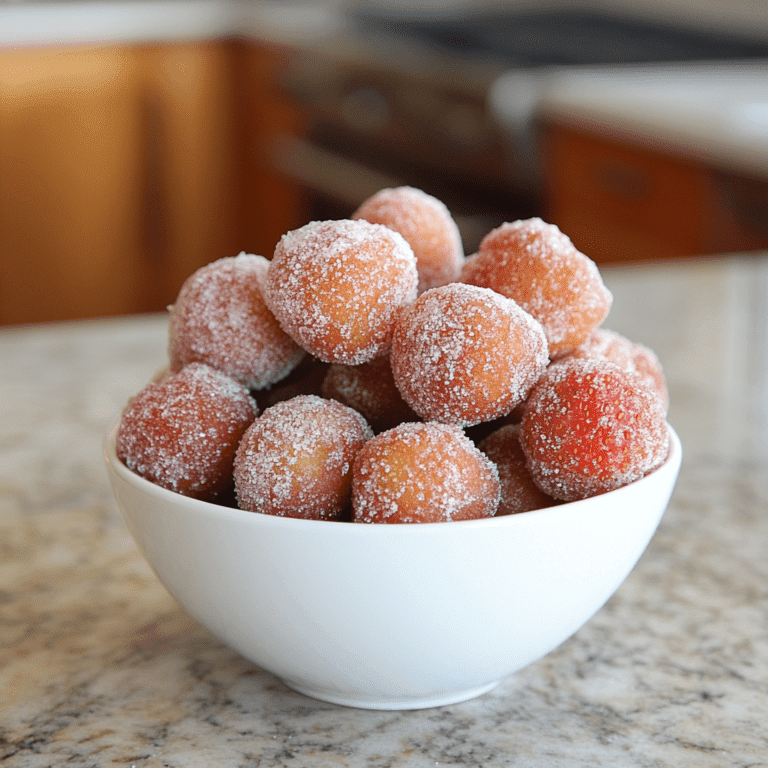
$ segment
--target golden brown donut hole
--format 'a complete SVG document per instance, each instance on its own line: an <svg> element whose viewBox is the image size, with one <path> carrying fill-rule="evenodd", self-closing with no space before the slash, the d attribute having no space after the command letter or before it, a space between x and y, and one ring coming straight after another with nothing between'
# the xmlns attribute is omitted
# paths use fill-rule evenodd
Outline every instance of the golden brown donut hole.
<svg viewBox="0 0 768 768"><path fill-rule="evenodd" d="M378 435L364 445L354 461L352 495L353 521L365 523L409 523L442 522L490 517L495 513L499 499L498 473L492 462L476 448L459 427L435 423L406 423Z"/></svg>
<svg viewBox="0 0 768 768"><path fill-rule="evenodd" d="M249 511L288 517L322 520L338 520L349 503L352 462L357 452L372 435L371 429L359 413L337 402L310 395L302 395L271 406L252 424L243 437L237 452L234 469L235 487L240 508Z"/></svg>

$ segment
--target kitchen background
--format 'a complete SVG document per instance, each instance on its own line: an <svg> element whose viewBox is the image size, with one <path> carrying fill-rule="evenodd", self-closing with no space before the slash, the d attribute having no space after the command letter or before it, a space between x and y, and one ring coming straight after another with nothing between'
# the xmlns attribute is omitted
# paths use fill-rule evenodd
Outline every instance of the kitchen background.
<svg viewBox="0 0 768 768"><path fill-rule="evenodd" d="M158 311L172 302L183 280L201 265L243 250L269 256L281 234L312 219L348 216L366 196L384 186L411 183L445 200L458 220L468 254L487 230L505 220L537 215L559 225L583 251L600 263L660 260L768 248L768 5L762 0L584 0L580 2L468 2L460 0L301 3L194 0L126 0L122 2L0 3L0 325Z"/></svg>

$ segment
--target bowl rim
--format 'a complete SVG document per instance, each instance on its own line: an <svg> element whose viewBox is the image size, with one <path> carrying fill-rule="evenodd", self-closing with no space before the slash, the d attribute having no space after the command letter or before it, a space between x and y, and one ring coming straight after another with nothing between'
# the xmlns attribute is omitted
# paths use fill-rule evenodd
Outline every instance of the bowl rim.
<svg viewBox="0 0 768 768"><path fill-rule="evenodd" d="M412 524L363 524L346 521L311 520L287 517L243 510L185 496L155 484L130 470L116 455L116 437L120 423L118 419L103 441L103 456L107 466L116 476L137 490L162 502L181 502L208 516L241 523L282 527L293 527L322 526L322 530L332 529L369 531L387 531L386 535L398 536L404 532L446 530L446 521ZM632 483L596 496L517 514L468 520L450 521L447 530L458 530L472 528L504 527L527 524L538 518L556 516L599 499L611 498L618 503L624 495L634 493L638 485L645 485L658 480L659 473L670 474L673 487L682 462L682 446L679 436L671 425L667 423L669 444L669 450L663 463L650 473Z"/></svg>

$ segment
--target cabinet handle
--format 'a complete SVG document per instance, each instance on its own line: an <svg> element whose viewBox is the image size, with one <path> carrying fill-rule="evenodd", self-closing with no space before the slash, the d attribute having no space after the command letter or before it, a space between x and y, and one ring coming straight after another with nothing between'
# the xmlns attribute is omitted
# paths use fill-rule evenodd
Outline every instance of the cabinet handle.
<svg viewBox="0 0 768 768"><path fill-rule="evenodd" d="M296 181L313 191L327 196L337 201L355 208L365 199L383 188L400 186L404 183L401 179L385 174L339 155L309 142L286 135L281 135L275 139L268 151L268 161L275 171Z"/></svg>
<svg viewBox="0 0 768 768"><path fill-rule="evenodd" d="M267 161L277 173L299 183L313 192L325 196L354 210L366 199L382 189L406 185L403 180L344 157L317 145L289 135L281 135L275 139L267 151ZM462 215L454 213L453 217L460 231L464 244L476 244L493 227L497 226L502 222L482 214L472 215Z"/></svg>

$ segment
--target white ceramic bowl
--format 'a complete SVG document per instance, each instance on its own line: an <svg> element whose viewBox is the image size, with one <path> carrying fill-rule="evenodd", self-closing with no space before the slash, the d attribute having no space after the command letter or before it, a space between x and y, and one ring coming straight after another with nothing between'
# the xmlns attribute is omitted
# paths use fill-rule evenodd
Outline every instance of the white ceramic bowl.
<svg viewBox="0 0 768 768"><path fill-rule="evenodd" d="M681 463L681 444L672 430L670 456L661 468L634 484L594 498L519 515L472 521L406 525L377 525L297 520L241 511L189 499L156 486L129 471L115 456L115 429L104 445L114 495L131 533L161 582L190 615L242 656L279 677L289 687L314 698L350 706L379 709L427 708L466 700L490 690L505 677L549 653L589 620L622 583L646 548L667 506Z"/></svg>

